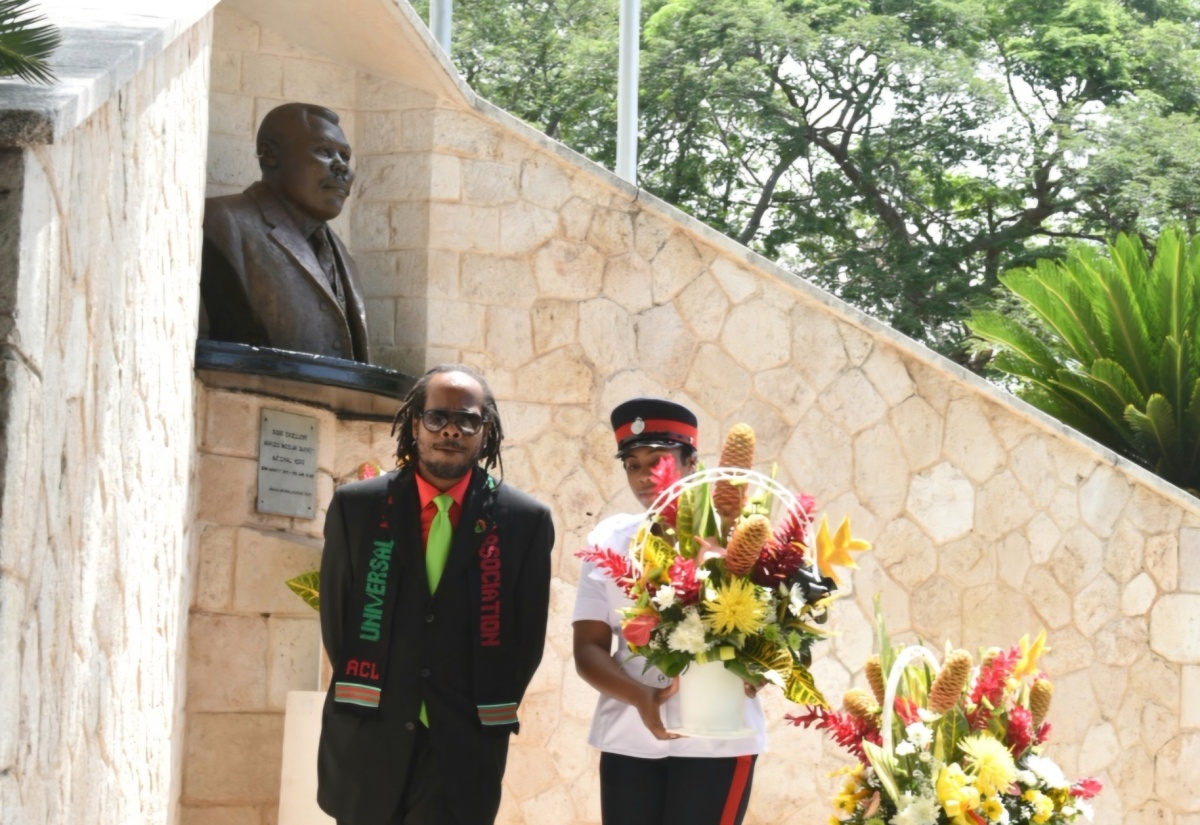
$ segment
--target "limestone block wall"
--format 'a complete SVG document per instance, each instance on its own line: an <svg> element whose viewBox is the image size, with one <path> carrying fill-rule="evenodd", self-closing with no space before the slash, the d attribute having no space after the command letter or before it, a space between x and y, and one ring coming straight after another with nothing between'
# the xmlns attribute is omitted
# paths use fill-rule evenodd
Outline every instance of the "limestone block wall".
<svg viewBox="0 0 1200 825"><path fill-rule="evenodd" d="M205 18L144 64L134 78L114 89L93 87L108 100L55 142L0 151L0 637L0 821L8 825L174 822L180 764L173 744L182 722L184 630L191 584L193 432L192 354L196 330L200 200L206 151L209 21Z"/></svg>
<svg viewBox="0 0 1200 825"><path fill-rule="evenodd" d="M505 478L552 504L559 532L549 641L545 661L522 708L522 734L513 741L500 823L599 822L595 753L584 742L596 694L573 673L569 622L584 535L600 517L635 506L614 460L606 416L613 405L637 393L669 396L693 407L701 418L702 457L711 464L725 429L740 420L756 427L763 470L776 459L781 481L814 494L833 519L849 513L858 534L875 542L834 613L838 636L816 655L815 675L831 698L864 681L862 665L872 649L871 600L878 591L893 635L968 646L1008 645L1045 627L1052 649L1042 662L1056 682L1053 753L1069 774L1097 774L1108 787L1097 803L1097 822L1200 824L1200 779L1187 767L1200 751L1200 579L1195 560L1200 533L1196 502L608 173L469 94L454 100L367 73L324 72L320 51L296 47L255 22L218 8L213 81L227 97L213 102L209 188L230 155L218 124L229 106L243 125L274 95L328 103L352 116L358 188L345 234L367 280L374 345L383 362L417 374L433 363L462 360L481 368L499 397L506 433ZM772 752L760 760L748 823L806 823L828 819L829 774L848 759L819 736L785 724L786 703L768 694ZM285 55L290 67L268 94L254 91L259 65L270 78ZM308 86L287 88L292 72Z"/></svg>
<svg viewBox="0 0 1200 825"><path fill-rule="evenodd" d="M198 419L198 569L188 629L187 725L183 741L184 759L181 802L183 825L274 825L277 813L283 738L283 716L288 690L318 690L321 647L318 615L284 585L288 579L318 567L325 510L336 483L352 479L359 464L370 460L390 470L395 450L388 423L340 420L327 409L255 394L205 389ZM318 517L301 519L256 512L259 423L263 408L314 417L318 420Z"/></svg>

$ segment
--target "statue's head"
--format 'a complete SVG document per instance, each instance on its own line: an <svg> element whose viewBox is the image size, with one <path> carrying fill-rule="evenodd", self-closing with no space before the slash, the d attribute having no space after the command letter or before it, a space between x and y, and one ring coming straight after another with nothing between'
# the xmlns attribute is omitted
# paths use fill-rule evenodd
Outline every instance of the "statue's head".
<svg viewBox="0 0 1200 825"><path fill-rule="evenodd" d="M328 221L339 215L350 192L354 176L350 164L351 149L340 126L338 115L325 107L302 103L287 103L272 109L263 119L256 138L257 155L262 173L262 181L279 196L289 201L302 212L322 221Z"/></svg>

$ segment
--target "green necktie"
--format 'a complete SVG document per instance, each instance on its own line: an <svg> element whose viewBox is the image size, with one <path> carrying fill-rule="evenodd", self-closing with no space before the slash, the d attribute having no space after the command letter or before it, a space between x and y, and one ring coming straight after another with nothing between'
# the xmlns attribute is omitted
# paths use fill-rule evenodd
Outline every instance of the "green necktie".
<svg viewBox="0 0 1200 825"><path fill-rule="evenodd" d="M452 534L452 527L448 510L454 499L444 492L433 499L438 509L430 526L426 548L426 564L427 578L431 594L435 593L448 557ZM428 728L429 724L425 705L423 701L419 713L420 720Z"/></svg>
<svg viewBox="0 0 1200 825"><path fill-rule="evenodd" d="M453 501L452 497L444 493L436 496L433 500L439 510L433 519L429 530L426 548L426 568L430 594L435 593L448 557L452 538L452 527L449 515L449 508Z"/></svg>

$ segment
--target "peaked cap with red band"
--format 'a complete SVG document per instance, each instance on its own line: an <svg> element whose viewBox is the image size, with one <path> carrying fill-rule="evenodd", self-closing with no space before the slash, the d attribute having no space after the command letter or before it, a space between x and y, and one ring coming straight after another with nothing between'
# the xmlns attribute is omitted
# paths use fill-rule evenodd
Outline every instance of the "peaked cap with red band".
<svg viewBox="0 0 1200 825"><path fill-rule="evenodd" d="M631 449L644 446L673 447L686 446L698 449L698 420L691 411L679 404L662 399L650 398L634 398L620 404L611 412L611 422L618 447L617 458L622 458Z"/></svg>

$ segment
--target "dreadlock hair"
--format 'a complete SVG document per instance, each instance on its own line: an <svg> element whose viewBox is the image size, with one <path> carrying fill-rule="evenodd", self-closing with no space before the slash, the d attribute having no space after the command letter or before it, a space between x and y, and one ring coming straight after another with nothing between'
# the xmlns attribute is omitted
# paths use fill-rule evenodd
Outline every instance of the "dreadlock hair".
<svg viewBox="0 0 1200 825"><path fill-rule="evenodd" d="M503 466L500 450L503 434L499 413L494 396L487 382L474 368L461 364L444 364L432 368L419 378L407 395L393 420L391 434L397 438L397 467L403 467L414 463L417 456L417 445L413 430L413 424L424 410L428 385L434 376L443 373L461 373L477 381L480 385L484 394L482 413L489 426L485 426L485 434L481 455L486 471L498 466L501 480L503 476Z"/></svg>

